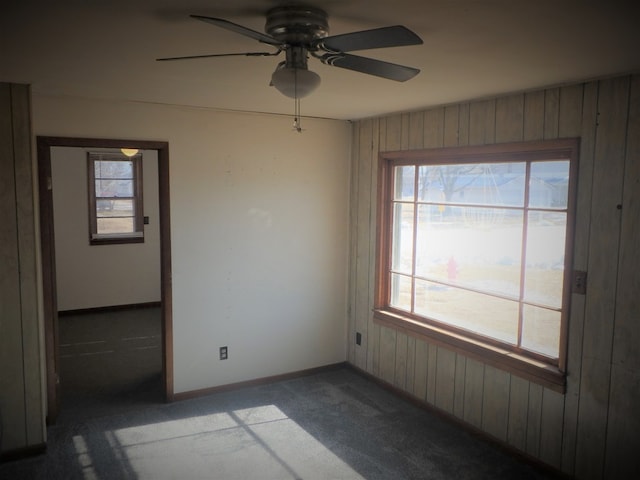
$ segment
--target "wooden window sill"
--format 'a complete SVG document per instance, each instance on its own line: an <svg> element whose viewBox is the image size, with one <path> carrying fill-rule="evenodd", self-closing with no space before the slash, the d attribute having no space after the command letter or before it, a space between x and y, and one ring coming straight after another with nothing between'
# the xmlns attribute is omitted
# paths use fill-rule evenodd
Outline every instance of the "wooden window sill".
<svg viewBox="0 0 640 480"><path fill-rule="evenodd" d="M374 314L374 320L379 324L425 340L503 370L563 394L566 390L566 381L565 374L557 367L507 350L475 339L468 338L435 326L425 324L399 314L382 309L375 309Z"/></svg>
<svg viewBox="0 0 640 480"><path fill-rule="evenodd" d="M144 236L111 236L109 237L104 237L90 238L90 245L106 245L127 244L144 243Z"/></svg>

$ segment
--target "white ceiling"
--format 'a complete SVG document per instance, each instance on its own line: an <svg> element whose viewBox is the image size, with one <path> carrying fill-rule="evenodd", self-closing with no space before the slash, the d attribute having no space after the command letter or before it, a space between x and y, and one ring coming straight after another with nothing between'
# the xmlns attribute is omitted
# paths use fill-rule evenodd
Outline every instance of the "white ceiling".
<svg viewBox="0 0 640 480"><path fill-rule="evenodd" d="M424 45L357 52L356 54L420 68L420 75L402 84L323 64L311 58L308 66L323 78L318 90L302 100L302 115L338 119L358 119L392 112L412 110L486 96L578 81L640 70L640 0L310 0L306 2L328 11L331 35L399 24L412 29L424 40ZM271 0L4 0L0 9L0 81L31 84L35 94L65 95L183 105L243 111L291 114L295 103L268 86L272 71L283 57L233 57L172 62L155 62L157 57L269 50L264 45L244 36L189 18L189 13L219 17L264 32L264 11L282 2Z"/></svg>

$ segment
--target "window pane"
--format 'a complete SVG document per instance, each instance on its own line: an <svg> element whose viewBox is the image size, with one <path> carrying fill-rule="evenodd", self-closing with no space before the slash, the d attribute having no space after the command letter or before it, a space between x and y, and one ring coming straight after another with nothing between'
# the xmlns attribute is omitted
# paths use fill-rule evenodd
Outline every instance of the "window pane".
<svg viewBox="0 0 640 480"><path fill-rule="evenodd" d="M134 180L96 180L95 185L96 197L132 197L134 194Z"/></svg>
<svg viewBox="0 0 640 480"><path fill-rule="evenodd" d="M94 161L95 171L95 178L128 179L133 178L133 161Z"/></svg>
<svg viewBox="0 0 640 480"><path fill-rule="evenodd" d="M395 180L394 193L394 200L405 200L414 201L415 172L415 166L399 166L394 169Z"/></svg>
<svg viewBox="0 0 640 480"><path fill-rule="evenodd" d="M419 166L419 201L438 203L453 203L507 206L522 206L524 201L525 163L513 163L438 165L433 166L427 165Z"/></svg>
<svg viewBox="0 0 640 480"><path fill-rule="evenodd" d="M518 302L507 300L421 280L416 280L415 290L415 313L425 316L434 320L512 344L516 344L517 340L518 318Z"/></svg>
<svg viewBox="0 0 640 480"><path fill-rule="evenodd" d="M134 219L131 217L122 218L118 217L97 218L97 231L98 235L128 233L134 233Z"/></svg>
<svg viewBox="0 0 640 480"><path fill-rule="evenodd" d="M394 205L393 228L392 270L398 272L412 274L413 241L414 205L397 203Z"/></svg>
<svg viewBox="0 0 640 480"><path fill-rule="evenodd" d="M411 311L411 278L403 275L391 274L391 294L390 305L397 308L407 311Z"/></svg>
<svg viewBox="0 0 640 480"><path fill-rule="evenodd" d="M559 342L561 315L560 312L528 305L525 305L523 312L522 346L526 349L546 355L553 358L557 358L559 354Z"/></svg>
<svg viewBox="0 0 640 480"><path fill-rule="evenodd" d="M111 200L96 200L96 212L98 217L109 216L109 212L113 211L115 201Z"/></svg>
<svg viewBox="0 0 640 480"><path fill-rule="evenodd" d="M97 218L120 217L134 217L134 200L130 199L120 199L116 200L98 200L96 204L97 208Z"/></svg>
<svg viewBox="0 0 640 480"><path fill-rule="evenodd" d="M522 228L522 212L494 208L478 207L461 207L420 205L418 212L418 226L416 252L416 276L447 283L455 283L482 291L518 298L520 290L520 275Z"/></svg>
<svg viewBox="0 0 640 480"><path fill-rule="evenodd" d="M541 304L556 308L560 308L562 304L564 265L565 239L567 214L559 212L552 212L530 211L528 215L528 223L525 280L525 291L524 300L530 302Z"/></svg>
<svg viewBox="0 0 640 480"><path fill-rule="evenodd" d="M453 253L454 247L450 242L455 236L455 229L445 220L445 205L418 205L418 219L416 243L416 276L443 280L447 278L443 270L447 260ZM448 215L454 216L452 207L446 207L449 211Z"/></svg>
<svg viewBox="0 0 640 480"><path fill-rule="evenodd" d="M567 208L569 176L569 161L547 161L543 162L533 162L531 165L530 182L529 203L529 207L546 208L555 208L562 209Z"/></svg>

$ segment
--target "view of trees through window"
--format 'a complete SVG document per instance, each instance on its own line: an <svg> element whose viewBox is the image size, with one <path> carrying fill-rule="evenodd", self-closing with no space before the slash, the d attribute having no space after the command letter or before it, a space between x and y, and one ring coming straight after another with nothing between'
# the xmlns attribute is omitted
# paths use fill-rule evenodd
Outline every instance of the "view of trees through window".
<svg viewBox="0 0 640 480"><path fill-rule="evenodd" d="M521 161L489 163L400 165L393 167L389 300L390 307L465 331L512 345L556 360L559 355L565 260L570 160L544 160L540 161Z"/></svg>

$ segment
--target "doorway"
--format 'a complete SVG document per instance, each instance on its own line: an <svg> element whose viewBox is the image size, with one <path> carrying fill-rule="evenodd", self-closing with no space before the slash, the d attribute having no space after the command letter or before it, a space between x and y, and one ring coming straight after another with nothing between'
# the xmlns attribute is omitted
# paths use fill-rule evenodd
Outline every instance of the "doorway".
<svg viewBox="0 0 640 480"><path fill-rule="evenodd" d="M156 141L37 136L38 177L40 204L40 219L43 286L44 322L46 357L47 407L47 424L54 424L60 412L60 354L57 285L56 274L56 257L52 184L52 148L57 147L76 147L84 149L111 149L130 148L145 151L156 151L157 157L160 275L160 309L162 373L162 391L165 401L173 401L173 386L172 317L170 223L169 206L169 162L168 143Z"/></svg>

